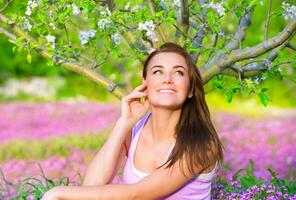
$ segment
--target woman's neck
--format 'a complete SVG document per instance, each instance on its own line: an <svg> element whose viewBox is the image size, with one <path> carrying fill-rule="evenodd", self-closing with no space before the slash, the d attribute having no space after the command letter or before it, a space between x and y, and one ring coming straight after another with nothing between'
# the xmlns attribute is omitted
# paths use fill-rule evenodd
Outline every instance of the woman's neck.
<svg viewBox="0 0 296 200"><path fill-rule="evenodd" d="M170 110L159 108L152 108L152 112L150 124L151 126L151 130L153 142L155 144L166 142L169 140L175 141L174 135L175 133L175 128L179 121L179 120L181 113L181 109L179 110Z"/></svg>

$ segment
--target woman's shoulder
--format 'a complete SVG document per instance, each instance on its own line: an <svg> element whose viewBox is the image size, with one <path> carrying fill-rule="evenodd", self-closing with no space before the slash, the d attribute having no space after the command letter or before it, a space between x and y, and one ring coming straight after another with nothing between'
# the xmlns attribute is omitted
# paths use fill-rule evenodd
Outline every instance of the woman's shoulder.
<svg viewBox="0 0 296 200"><path fill-rule="evenodd" d="M151 112L147 112L135 125L132 130L132 140L135 136L143 126L144 126L151 114Z"/></svg>
<svg viewBox="0 0 296 200"><path fill-rule="evenodd" d="M151 112L149 112L145 114L135 125L132 129L131 132L131 134L128 134L125 140L126 154L129 151L132 141L139 132L144 125L151 114Z"/></svg>

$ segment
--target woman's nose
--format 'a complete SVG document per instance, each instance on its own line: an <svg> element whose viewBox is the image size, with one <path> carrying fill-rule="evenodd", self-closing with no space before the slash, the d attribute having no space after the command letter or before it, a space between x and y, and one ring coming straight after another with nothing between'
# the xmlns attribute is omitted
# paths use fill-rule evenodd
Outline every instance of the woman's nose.
<svg viewBox="0 0 296 200"><path fill-rule="evenodd" d="M166 73L165 75L164 73L163 82L166 83L173 83L173 78L171 74L170 73Z"/></svg>

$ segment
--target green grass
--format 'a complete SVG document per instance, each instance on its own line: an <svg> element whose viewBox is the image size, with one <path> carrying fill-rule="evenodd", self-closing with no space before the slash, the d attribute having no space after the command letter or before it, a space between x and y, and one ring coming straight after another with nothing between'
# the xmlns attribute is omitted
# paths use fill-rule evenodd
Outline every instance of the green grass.
<svg viewBox="0 0 296 200"><path fill-rule="evenodd" d="M33 160L42 159L46 158L50 156L62 156L64 157L69 155L73 149L84 150L97 150L102 147L107 138L108 132L110 132L106 130L100 134L91 133L84 135L73 135L62 137L58 137L52 138L45 140L15 140L4 143L1 144L0 149L0 161L3 162L13 159Z"/></svg>

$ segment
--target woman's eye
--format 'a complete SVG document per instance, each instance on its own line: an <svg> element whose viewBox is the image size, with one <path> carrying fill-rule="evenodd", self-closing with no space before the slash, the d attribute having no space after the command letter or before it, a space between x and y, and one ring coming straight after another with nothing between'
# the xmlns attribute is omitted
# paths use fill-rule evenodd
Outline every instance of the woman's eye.
<svg viewBox="0 0 296 200"><path fill-rule="evenodd" d="M160 70L156 70L152 73L154 74L158 74L162 72Z"/></svg>
<svg viewBox="0 0 296 200"><path fill-rule="evenodd" d="M184 74L184 72L182 71L176 71L176 74L183 76Z"/></svg>

